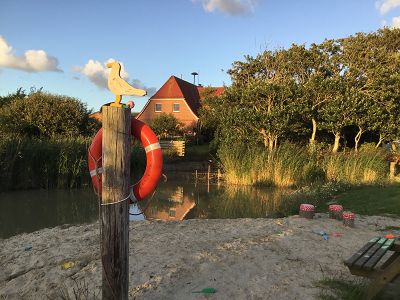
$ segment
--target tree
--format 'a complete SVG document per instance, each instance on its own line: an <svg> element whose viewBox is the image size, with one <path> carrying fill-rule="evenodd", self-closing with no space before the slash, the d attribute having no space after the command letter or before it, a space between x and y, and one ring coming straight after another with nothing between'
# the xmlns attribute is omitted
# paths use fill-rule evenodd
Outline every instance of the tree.
<svg viewBox="0 0 400 300"><path fill-rule="evenodd" d="M82 136L90 136L98 129L99 125L96 120L89 118L91 111L87 109L86 105L74 98L37 91L34 91L27 96L14 98L0 108L0 130L2 134L32 138L49 139Z"/></svg>
<svg viewBox="0 0 400 300"><path fill-rule="evenodd" d="M14 100L19 100L23 99L27 96L24 90L20 87L21 88L18 88L16 92L11 94L5 95L7 96L0 97L0 108L3 106L8 105Z"/></svg>
<svg viewBox="0 0 400 300"><path fill-rule="evenodd" d="M162 113L152 121L151 126L156 135L163 137L173 136L177 136L182 135L183 131L183 123L179 122L176 117L171 114Z"/></svg>

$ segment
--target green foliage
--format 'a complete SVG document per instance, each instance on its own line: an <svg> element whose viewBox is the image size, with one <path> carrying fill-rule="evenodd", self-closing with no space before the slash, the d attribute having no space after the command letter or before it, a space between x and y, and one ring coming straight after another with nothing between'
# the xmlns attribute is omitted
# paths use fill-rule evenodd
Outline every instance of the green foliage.
<svg viewBox="0 0 400 300"><path fill-rule="evenodd" d="M85 104L74 98L46 93L39 91L35 91L26 96L19 89L16 94L4 97L0 103L5 104L0 107L0 134L3 136L15 136L31 138L47 139L70 138L80 136L91 136L101 126L93 119L89 118L90 113Z"/></svg>
<svg viewBox="0 0 400 300"><path fill-rule="evenodd" d="M164 138L166 137L173 136L177 136L182 135L183 124L177 120L177 118L171 114L161 113L160 116L156 117L152 122L150 126L155 133L157 135Z"/></svg>
<svg viewBox="0 0 400 300"><path fill-rule="evenodd" d="M293 45L289 48L263 52L255 57L246 56L244 61L235 61L228 73L231 77L232 83L221 96L217 97L211 95L205 96L203 108L200 113L202 124L214 128L217 144L222 142L231 143L238 139L250 144L260 144L271 150L276 148L279 142L285 139L298 140L298 136L304 137L310 133L310 124L314 125L310 143L315 142L319 130L323 130L332 134L331 138L335 137L334 152L337 152L344 128L350 126L358 127L358 133L355 138L356 151L362 135L367 131L381 135L378 144L383 140L394 141L400 134L398 120L400 116L400 104L398 92L400 85L400 29L385 29L367 34L361 33L343 39L333 40L326 40L320 44L314 44L307 48L302 45Z"/></svg>

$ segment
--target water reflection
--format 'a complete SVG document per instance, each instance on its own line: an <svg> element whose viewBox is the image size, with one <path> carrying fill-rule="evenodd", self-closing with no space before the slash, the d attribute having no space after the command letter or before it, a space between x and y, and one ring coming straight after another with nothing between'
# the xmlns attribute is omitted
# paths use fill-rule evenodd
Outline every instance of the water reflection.
<svg viewBox="0 0 400 300"><path fill-rule="evenodd" d="M184 186L166 186L160 190L160 193L146 203L146 205L141 205L145 218L150 220L154 219L163 220L183 220L189 212L191 210L196 206L195 200L190 193L184 193Z"/></svg>
<svg viewBox="0 0 400 300"><path fill-rule="evenodd" d="M290 191L282 189L209 185L190 182L181 179L177 181L170 181L160 184L153 198L130 207L130 220L134 221L146 219L179 220L191 218L256 218L280 216L288 212L283 200ZM91 189L84 189L80 190L41 190L0 193L0 238L5 238L23 232L30 232L48 227L52 227L64 224L75 224L93 222L98 219L98 203L96 197Z"/></svg>
<svg viewBox="0 0 400 300"><path fill-rule="evenodd" d="M30 232L44 228L53 227L64 224L78 224L92 222L96 220L98 216L98 205L97 198L91 189L81 189L79 190L46 190L16 191L4 193L0 193L0 238L5 238L19 233Z"/></svg>
<svg viewBox="0 0 400 300"><path fill-rule="evenodd" d="M160 185L157 194L150 200L139 203L139 209L143 211L145 218L150 219L173 220L182 220L185 218L249 218L272 217L280 216L287 213L283 199L292 191L281 189L272 189L237 186L229 186L190 184L186 184L170 182L169 183Z"/></svg>

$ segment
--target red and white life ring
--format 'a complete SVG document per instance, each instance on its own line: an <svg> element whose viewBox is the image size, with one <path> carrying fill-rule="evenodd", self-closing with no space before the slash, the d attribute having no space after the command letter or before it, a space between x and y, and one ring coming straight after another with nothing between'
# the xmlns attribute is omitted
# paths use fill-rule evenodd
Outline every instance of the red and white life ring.
<svg viewBox="0 0 400 300"><path fill-rule="evenodd" d="M130 196L131 202L139 201L144 199L150 195L155 189L162 173L162 151L157 137L148 125L136 119L131 119L131 134L141 142L146 152L146 169L140 181L133 185L130 191ZM102 166L102 127L96 134L88 151L88 163L90 175L92 179L92 183L95 190L98 194L101 194L102 184L101 175L103 171Z"/></svg>

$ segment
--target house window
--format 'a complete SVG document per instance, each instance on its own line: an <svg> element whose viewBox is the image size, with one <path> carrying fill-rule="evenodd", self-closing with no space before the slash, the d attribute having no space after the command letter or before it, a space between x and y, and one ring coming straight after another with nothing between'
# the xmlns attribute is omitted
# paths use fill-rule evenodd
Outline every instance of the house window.
<svg viewBox="0 0 400 300"><path fill-rule="evenodd" d="M155 106L155 112L161 112L162 110L162 104L160 103L156 103Z"/></svg>
<svg viewBox="0 0 400 300"><path fill-rule="evenodd" d="M176 217L176 209L171 208L170 210L169 208L169 217L173 218Z"/></svg>
<svg viewBox="0 0 400 300"><path fill-rule="evenodd" d="M178 103L174 103L173 106L173 112L180 112L180 104Z"/></svg>

